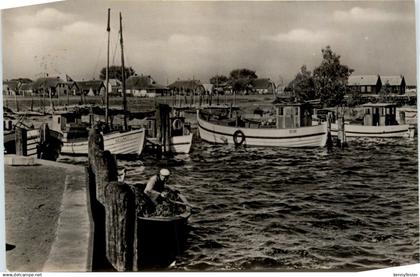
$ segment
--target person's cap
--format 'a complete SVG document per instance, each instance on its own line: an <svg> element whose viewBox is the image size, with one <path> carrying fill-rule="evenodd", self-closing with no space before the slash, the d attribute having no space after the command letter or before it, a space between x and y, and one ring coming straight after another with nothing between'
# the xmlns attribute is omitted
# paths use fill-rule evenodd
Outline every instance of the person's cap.
<svg viewBox="0 0 420 277"><path fill-rule="evenodd" d="M167 169L161 169L160 171L160 175L165 176L169 176L170 175L170 171Z"/></svg>

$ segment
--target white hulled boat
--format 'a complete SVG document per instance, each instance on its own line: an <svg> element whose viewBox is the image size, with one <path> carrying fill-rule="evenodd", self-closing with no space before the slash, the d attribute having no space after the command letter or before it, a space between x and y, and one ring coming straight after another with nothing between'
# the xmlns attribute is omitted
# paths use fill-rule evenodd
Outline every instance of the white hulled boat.
<svg viewBox="0 0 420 277"><path fill-rule="evenodd" d="M346 137L374 137L383 138L414 137L415 128L404 122L398 122L396 115L396 105L391 103L368 103L361 106L364 108L363 125L355 124L345 123L344 128ZM333 136L337 136L338 125L335 123L331 125L331 133Z"/></svg>
<svg viewBox="0 0 420 277"><path fill-rule="evenodd" d="M283 103L281 104L275 104L276 112L275 126L270 127L258 125L253 127L237 124L234 126L223 125L219 122L211 119L200 111L197 111L197 119L199 131L201 139L211 143L219 143L240 145L243 144L255 146L303 147L324 147L327 142L327 125L324 123L316 126L312 126L311 115L311 108L308 104L294 103Z"/></svg>

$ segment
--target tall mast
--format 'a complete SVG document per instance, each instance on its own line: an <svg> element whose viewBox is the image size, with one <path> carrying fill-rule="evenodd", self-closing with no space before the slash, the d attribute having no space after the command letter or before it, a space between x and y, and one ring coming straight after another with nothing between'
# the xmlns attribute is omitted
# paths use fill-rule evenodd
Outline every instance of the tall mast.
<svg viewBox="0 0 420 277"><path fill-rule="evenodd" d="M122 85L123 99L124 119L124 130L128 131L127 118L127 103L125 87L125 69L124 60L123 41L123 37L122 20L122 16L120 11L120 34L121 54L121 61L122 81Z"/></svg>
<svg viewBox="0 0 420 277"><path fill-rule="evenodd" d="M109 97L108 93L109 89L109 61L110 41L110 8L108 8L107 28L108 37L107 42L107 56L106 75L106 82L105 101L106 105L105 114L105 118L106 126L108 126L109 110Z"/></svg>

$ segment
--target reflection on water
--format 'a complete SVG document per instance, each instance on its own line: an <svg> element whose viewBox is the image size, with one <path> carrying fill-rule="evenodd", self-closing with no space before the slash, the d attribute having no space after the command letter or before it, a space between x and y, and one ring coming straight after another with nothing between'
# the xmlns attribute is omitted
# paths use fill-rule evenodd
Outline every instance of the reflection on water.
<svg viewBox="0 0 420 277"><path fill-rule="evenodd" d="M126 178L130 181L145 181L161 167L168 167L172 172L170 183L182 192L193 205L200 207L202 211L190 218L191 229L188 242L189 246L186 252L178 258L175 270L361 270L419 263L418 163L417 154L417 141L402 139L367 139L350 141L348 149L328 151L324 149L297 149L248 147L236 149L232 146L195 143L191 154L178 156L169 160L158 161L150 157L144 157L140 160L119 161L119 165L129 169ZM75 162L85 162L84 157Z"/></svg>

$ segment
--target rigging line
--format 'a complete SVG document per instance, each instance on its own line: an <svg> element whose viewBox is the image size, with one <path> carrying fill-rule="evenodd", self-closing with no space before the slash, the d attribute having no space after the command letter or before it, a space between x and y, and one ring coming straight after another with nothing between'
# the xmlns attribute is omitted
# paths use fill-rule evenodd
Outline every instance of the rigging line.
<svg viewBox="0 0 420 277"><path fill-rule="evenodd" d="M113 52L112 65L115 65L115 57L117 49L118 43L118 39L115 44L115 47Z"/></svg>
<svg viewBox="0 0 420 277"><path fill-rule="evenodd" d="M100 46L96 60L95 66L91 76L93 77L90 79L94 79L95 75L95 71L96 73L98 69L99 59L102 53L103 48L104 48L102 43L101 46ZM106 43L107 39L107 34L104 34L105 39L104 40Z"/></svg>

